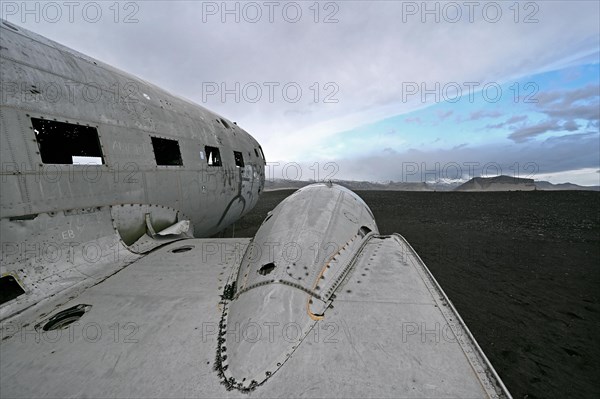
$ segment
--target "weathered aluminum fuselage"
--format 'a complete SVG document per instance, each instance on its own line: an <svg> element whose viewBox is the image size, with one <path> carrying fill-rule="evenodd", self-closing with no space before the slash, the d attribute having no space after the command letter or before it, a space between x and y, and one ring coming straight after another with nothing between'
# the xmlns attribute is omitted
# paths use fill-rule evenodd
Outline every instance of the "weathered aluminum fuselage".
<svg viewBox="0 0 600 399"><path fill-rule="evenodd" d="M51 285L62 285L73 269L106 262L124 247L134 253L142 253L156 246L151 243L135 244L149 229L156 232L178 221L187 220L191 223L188 236L207 237L225 228L253 208L264 185L265 158L258 142L235 123L147 82L4 21L0 25L0 42L2 94L0 105L0 152L2 188L0 197L2 256L2 275L12 274L27 292L39 291L36 301L56 291ZM52 160L62 147L74 145L74 139L63 132L64 142L51 143L56 125L97 131L101 164L78 164ZM179 160L163 162L156 141L179 147ZM36 122L51 124L43 143ZM218 163L209 152L210 147L219 151ZM52 284L48 278L63 273L62 277ZM13 312L3 308L2 317ZM89 262L97 257L99 262Z"/></svg>

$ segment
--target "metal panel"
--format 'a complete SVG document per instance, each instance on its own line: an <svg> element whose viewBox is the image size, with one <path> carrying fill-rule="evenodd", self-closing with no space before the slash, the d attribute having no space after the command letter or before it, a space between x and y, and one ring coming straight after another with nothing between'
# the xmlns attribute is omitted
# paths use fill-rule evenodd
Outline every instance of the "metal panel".
<svg viewBox="0 0 600 399"><path fill-rule="evenodd" d="M323 320L318 321L287 361L269 380L252 392L227 391L213 369L221 314L220 294L249 240L189 240L170 244L139 260L122 271L57 308L48 308L49 315L83 302L93 307L74 325L62 332L36 333L32 326L46 317L28 320L28 326L5 322L3 334L12 333L0 346L2 397L59 397L85 395L95 397L364 397L496 397L504 395L470 337L440 291L427 282L426 269L401 240L394 238L373 238L365 248ZM253 340L255 329L227 324L229 341ZM295 339L296 330L272 323L273 342ZM259 325L263 335L269 336L270 328L251 318ZM173 253L174 248L191 246L188 252Z"/></svg>

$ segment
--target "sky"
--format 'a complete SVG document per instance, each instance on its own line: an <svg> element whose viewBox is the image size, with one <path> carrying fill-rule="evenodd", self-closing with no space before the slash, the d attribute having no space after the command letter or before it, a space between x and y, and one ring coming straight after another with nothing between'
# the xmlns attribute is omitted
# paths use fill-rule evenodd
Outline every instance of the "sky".
<svg viewBox="0 0 600 399"><path fill-rule="evenodd" d="M596 1L508 1L482 2L342 1L250 2L150 1L42 2L2 1L2 18L133 74L235 121L261 143L268 161L270 178L333 179L384 181L463 181L472 177L506 175L585 185L600 185L600 3Z"/></svg>

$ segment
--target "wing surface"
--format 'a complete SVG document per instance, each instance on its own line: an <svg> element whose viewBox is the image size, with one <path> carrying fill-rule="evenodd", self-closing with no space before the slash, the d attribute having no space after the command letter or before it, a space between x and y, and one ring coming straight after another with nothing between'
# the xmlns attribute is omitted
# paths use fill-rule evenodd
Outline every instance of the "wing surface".
<svg viewBox="0 0 600 399"><path fill-rule="evenodd" d="M216 397L454 397L473 398L510 396L452 305L422 262L402 236L372 236L355 257L351 269L336 292L333 305L302 340L284 365L259 387L248 393L225 389L215 368L219 325L223 310L222 297L225 287L235 276L249 239L192 239L171 243L148 254L112 276L59 305L49 304L36 308L36 314L3 322L0 371L1 397L10 397ZM247 324L227 327L228 340L253 340L260 334L270 334L274 340L296 340L294 325L251 325ZM76 306L89 306L80 319L61 330L42 331L52 316Z"/></svg>

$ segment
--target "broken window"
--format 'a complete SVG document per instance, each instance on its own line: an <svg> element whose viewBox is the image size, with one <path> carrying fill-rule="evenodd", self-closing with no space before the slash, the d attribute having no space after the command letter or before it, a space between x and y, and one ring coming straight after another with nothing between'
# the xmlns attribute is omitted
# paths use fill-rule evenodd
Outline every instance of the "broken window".
<svg viewBox="0 0 600 399"><path fill-rule="evenodd" d="M19 283L13 275L7 275L0 278L0 304L3 304L25 293L25 292Z"/></svg>
<svg viewBox="0 0 600 399"><path fill-rule="evenodd" d="M31 118L33 128L40 151L42 162L46 164L64 164L85 165L89 164L102 165L104 162L97 129L94 127L35 118Z"/></svg>
<svg viewBox="0 0 600 399"><path fill-rule="evenodd" d="M234 152L235 165L239 167L244 167L243 153L235 151Z"/></svg>
<svg viewBox="0 0 600 399"><path fill-rule="evenodd" d="M174 140L155 137L151 137L152 143L157 165L164 166L179 166L183 165L180 149L178 141Z"/></svg>
<svg viewBox="0 0 600 399"><path fill-rule="evenodd" d="M219 149L215 147L206 146L205 151L207 162L209 166L221 166L222 164Z"/></svg>

